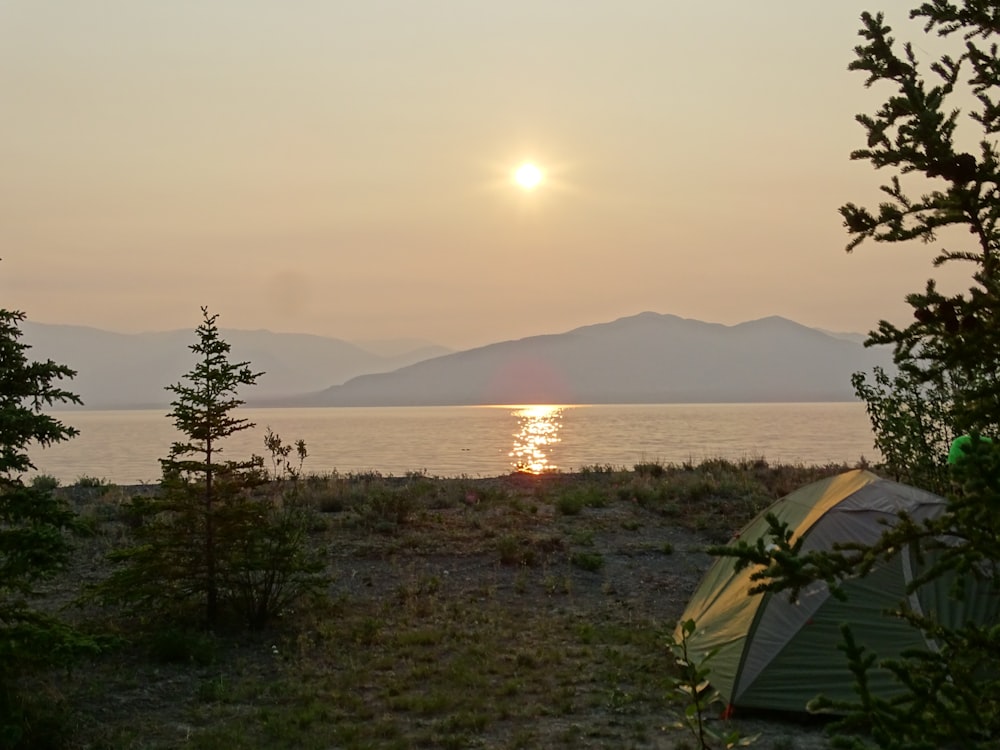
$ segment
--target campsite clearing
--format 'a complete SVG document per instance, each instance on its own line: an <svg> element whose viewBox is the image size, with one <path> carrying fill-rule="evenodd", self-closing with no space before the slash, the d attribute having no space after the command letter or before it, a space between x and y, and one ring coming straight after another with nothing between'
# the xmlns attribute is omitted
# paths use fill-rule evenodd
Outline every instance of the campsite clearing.
<svg viewBox="0 0 1000 750"><path fill-rule="evenodd" d="M288 613L277 627L258 633L232 632L212 635L180 627L126 620L90 606L65 612L89 628L115 633L120 641L95 661L39 677L31 686L42 712L49 706L47 730L73 748L418 748L686 748L691 738L668 727L677 708L666 702L672 662L664 641L711 561L701 548L725 540L771 501L810 481L842 471L847 467L772 467L763 461L712 461L696 467L641 466L628 471L599 466L577 475L515 475L488 479L366 476L307 478L301 496L321 512L310 541L327 550L331 580L329 596ZM73 600L82 586L106 576L105 554L128 535L120 503L141 488L75 487L66 490L94 533L78 549L71 576L55 582L45 599L52 608ZM730 724L745 734L762 733L756 748L807 750L827 746L822 725L807 717L768 717L739 714Z"/></svg>

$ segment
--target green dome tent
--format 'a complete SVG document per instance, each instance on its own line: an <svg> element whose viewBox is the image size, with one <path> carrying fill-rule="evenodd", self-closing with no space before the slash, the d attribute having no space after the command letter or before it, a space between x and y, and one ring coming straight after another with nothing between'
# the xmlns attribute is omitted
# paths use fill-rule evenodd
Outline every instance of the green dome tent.
<svg viewBox="0 0 1000 750"><path fill-rule="evenodd" d="M697 628L687 641L693 659L717 649L716 655L708 662L710 682L731 706L804 712L809 701L820 694L835 700L856 699L845 655L836 647L842 642L841 623L850 623L856 641L882 658L895 657L907 649L935 649L920 632L901 619L885 614L905 600L909 607L955 627L971 619L977 622L997 621L1000 601L994 588L983 583L958 601L949 595L949 580L936 580L908 596L904 588L914 577L918 562L908 548L864 577L844 581L845 602L831 595L825 583L819 581L803 589L794 604L785 593L748 594L753 565L736 572L735 558L719 557L698 586L680 620L674 637L681 638L681 623L694 619ZM789 525L794 539L803 538L803 550L828 549L837 542L874 543L902 510L918 522L940 515L947 501L937 495L885 479L858 469L807 485L777 501L748 524L737 537L751 543L768 534L767 512ZM889 672L874 668L869 675L873 692L890 695L895 687Z"/></svg>

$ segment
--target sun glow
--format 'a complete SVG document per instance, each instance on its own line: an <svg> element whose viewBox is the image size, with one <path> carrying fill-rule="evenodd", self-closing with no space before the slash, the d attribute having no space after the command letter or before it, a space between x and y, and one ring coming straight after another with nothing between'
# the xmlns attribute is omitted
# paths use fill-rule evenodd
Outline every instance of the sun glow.
<svg viewBox="0 0 1000 750"><path fill-rule="evenodd" d="M544 176L540 168L531 162L525 162L515 169L513 177L516 184L524 190L529 191L534 190L542 183Z"/></svg>
<svg viewBox="0 0 1000 750"><path fill-rule="evenodd" d="M574 181L573 175L576 168L575 163L563 161L556 153L543 154L543 147L529 144L496 159L482 162L483 169L489 172L481 187L498 195L520 209L533 211L542 206L552 206L569 195L580 193L580 188Z"/></svg>

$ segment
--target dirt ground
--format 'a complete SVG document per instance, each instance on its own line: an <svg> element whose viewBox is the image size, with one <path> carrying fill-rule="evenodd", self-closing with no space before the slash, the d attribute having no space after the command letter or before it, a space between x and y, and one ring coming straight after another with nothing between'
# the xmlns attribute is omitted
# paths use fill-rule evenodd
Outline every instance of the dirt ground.
<svg viewBox="0 0 1000 750"><path fill-rule="evenodd" d="M602 530L593 535L593 548L605 561L598 575L582 570L567 562L551 561L544 570L528 569L529 579L525 582L523 567L497 565L495 555L477 554L460 556L430 553L385 559L360 558L346 555L341 559L341 573L333 587L334 596L381 600L410 580L441 580L441 597L469 601L488 589L495 600L523 606L526 595L531 598L530 608L541 612L548 608L574 612L581 618L598 619L610 611L616 621L656 621L671 625L679 619L689 598L713 559L702 550L707 543L705 537L668 524L649 525L630 531L621 529L621 508L587 510ZM817 750L830 746L822 724L813 717L738 715L731 722L713 721L713 728L736 728L743 737L761 736L752 746L769 750ZM665 750L695 747L684 731L657 731L647 744L629 744L624 740L607 740L585 747L645 747ZM669 723L666 709L638 719L652 728L661 728ZM546 593L547 583L554 578L571 593L555 597ZM555 720L545 733L554 737L562 727ZM673 550L669 556L660 552L668 544ZM613 716L604 716L603 721L613 726ZM602 717L590 716L598 724Z"/></svg>
<svg viewBox="0 0 1000 750"><path fill-rule="evenodd" d="M563 555L552 555L542 567L498 565L495 553L479 552L457 555L432 550L381 559L340 551L338 577L332 588L335 596L381 600L408 580L432 578L441 581L440 595L448 599L469 600L488 590L493 599L513 605L523 605L526 596L530 598L530 608L541 612L548 608L575 612L579 617L597 620L606 614L618 622L657 622L672 626L681 616L688 600L714 559L702 550L709 544L720 541L688 530L670 521L640 512L634 505L615 504L602 508L588 508L581 517L561 518L556 514L544 515L534 533L572 536L574 527L593 532L591 549L605 561L597 574L576 567ZM830 747L823 722L814 717L743 715L738 714L728 723L711 714L713 729L737 729L742 737L760 736L751 746L768 750L815 750ZM687 732L662 729L670 722L669 710L657 710L644 716L631 718L655 729L646 743L636 744L624 738L598 740L596 744L581 742L580 747L626 747L670 750L696 747ZM570 593L557 596L548 593L554 578ZM555 738L562 727L558 720L542 734ZM615 717L592 715L591 721L613 725ZM638 511L643 517L642 523L634 523Z"/></svg>
<svg viewBox="0 0 1000 750"><path fill-rule="evenodd" d="M517 477L465 481L460 488L448 487L389 534L360 527L350 506L322 514L325 523L315 538L329 550L329 600L336 603L338 659L392 658L384 636L364 641L351 635L374 619L401 628L439 626L456 612L466 618L508 616L528 624L556 620L594 626L669 631L712 560L702 549L723 535L724 522L708 532L693 530L674 515L630 500L619 490L612 501L569 514L558 511L559 488ZM625 689L643 693L626 706L607 700L608 686L580 678L572 687L575 697L564 711L496 709L498 715L447 741L425 730L430 720L412 719L380 705L370 720L392 722L393 740L370 738L353 744L311 733L298 745L291 729L273 744L254 738L250 717L281 703L272 695L314 678L328 684L335 669L316 666L335 657L319 646L324 625L298 622L293 617L268 632L236 637L210 665L152 663L138 647L126 647L112 655L40 682L39 689L51 692L74 717L73 748L290 747L399 747L411 744L426 747L542 748L555 747L681 749L697 747L688 734L667 728L672 720L665 681L621 678ZM753 746L767 750L816 750L829 746L823 726L811 717L766 717L739 714L728 723L712 715L712 727L736 729L744 736L760 735ZM51 606L69 601L81 583L99 580L108 570L103 556L119 542L122 531L106 521L76 555L74 583L53 586L47 594ZM532 638L500 640L492 648L509 651L531 666L529 650L572 654L574 645L532 632ZM384 672L364 673L357 691L376 695ZM542 671L586 671L588 662L559 663L558 658ZM215 680L233 687L218 701L204 687ZM413 694L441 690L432 675L423 689L419 683L402 688ZM665 649L644 647L643 661L667 659ZM578 552L601 559L596 571L580 565ZM527 687L524 700L545 701L544 689ZM452 646L443 639L434 658L445 662ZM440 724L450 713L446 705L432 719ZM85 620L95 613L75 610L73 617ZM355 718L343 713L329 721L351 722ZM489 716L489 698L479 710ZM243 722L244 735L232 727ZM457 492L458 502L445 500Z"/></svg>

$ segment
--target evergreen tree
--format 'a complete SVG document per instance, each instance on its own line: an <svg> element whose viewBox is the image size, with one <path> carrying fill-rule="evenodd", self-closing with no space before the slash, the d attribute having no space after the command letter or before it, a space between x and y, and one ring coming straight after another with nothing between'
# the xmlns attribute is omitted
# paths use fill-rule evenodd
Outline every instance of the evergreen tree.
<svg viewBox="0 0 1000 750"><path fill-rule="evenodd" d="M30 347L20 341L24 313L0 309L0 746L17 747L23 733L13 681L22 669L37 662L50 662L92 644L56 620L33 609L30 602L38 584L63 570L71 548L67 532L74 528L75 516L70 508L48 488L23 483L23 474L35 468L27 452L30 445L48 446L76 436L77 431L42 411L44 407L65 403L81 403L76 395L59 387L58 381L75 376L74 370L50 361L30 361L26 353Z"/></svg>
<svg viewBox="0 0 1000 750"><path fill-rule="evenodd" d="M161 459L162 477L159 494L150 498L134 498L132 508L137 522L135 546L114 553L111 559L125 564L100 588L105 598L128 602L141 612L179 615L189 603L198 603L204 623L211 628L218 625L223 604L233 605L248 624L259 627L296 597L318 586L319 561L307 550L304 529L309 519L269 491L262 458L255 455L243 460L224 459L224 440L255 425L235 413L244 404L239 389L254 385L261 373L252 371L248 362L231 363L229 344L221 338L214 316L202 307L203 321L196 331L198 342L189 347L199 359L184 381L167 388L176 395L169 415L184 438L174 443L167 458Z"/></svg>
<svg viewBox="0 0 1000 750"><path fill-rule="evenodd" d="M873 211L850 203L840 209L850 237L849 252L863 242L947 241L934 263L970 262L972 284L965 294L943 295L931 279L923 292L907 296L914 320L904 328L882 321L868 343L893 345L898 376L876 373L875 383L855 375L855 388L866 404L890 473L947 495L947 512L935 521L918 524L903 515L874 546L849 545L831 552L801 553L801 542L792 542L786 529L772 518L772 539L715 552L739 557L741 565L756 565L757 590L786 591L793 597L810 581L825 580L835 592L843 577L864 575L886 558L910 548L926 566L911 588L943 575L954 581L953 595L963 596L963 582L974 576L996 584L1000 579L1000 443L978 440L980 436L1000 437L1000 171L995 136L1000 127L1000 57L993 37L1000 32L1000 7L994 2L932 0L910 11L927 32L960 42L953 54L942 55L923 70L913 44L898 46L882 14L862 14L862 39L850 68L867 74L866 85L888 87L887 101L873 114L856 117L867 133L867 145L851 156L893 173L881 189L886 197ZM837 707L854 711L847 726L862 728L880 748L988 748L1000 743L1000 622L995 622L1000 594L995 592L992 621L953 624L909 610L902 602L898 613L940 647L881 664L897 676L901 692L897 700L882 700L868 691L866 673L879 658L860 649L847 627L844 649L858 682L859 704ZM948 442L961 433L972 435L967 455L952 468L946 464ZM868 740L855 738L843 746L869 747ZM959 105L973 103L965 118Z"/></svg>
<svg viewBox="0 0 1000 750"><path fill-rule="evenodd" d="M187 383L178 383L168 387L177 397L171 402L174 424L187 439L173 444L168 458L161 460L164 479L163 487L168 497L175 496L183 501L174 510L188 511L179 527L200 530L200 547L189 561L193 568L193 578L203 590L205 598L205 621L213 626L218 618L220 575L218 556L228 541L223 536L226 530L224 515L244 491L263 483L262 462L257 456L244 461L221 460L224 440L232 435L255 426L248 420L236 417L234 411L245 403L239 396L239 388L253 385L262 373L250 371L249 362L232 363L229 359L230 345L221 338L216 323L217 315L211 315L202 307L203 321L196 331L199 341L189 347L199 359L193 370L187 374Z"/></svg>
<svg viewBox="0 0 1000 750"><path fill-rule="evenodd" d="M857 47L852 69L867 73L866 86L886 85L895 90L875 114L856 117L867 131L867 147L853 152L851 158L869 161L876 169L891 168L896 173L880 188L887 197L874 211L849 203L840 210L850 235L849 252L867 239L882 243L934 242L943 234L952 248L943 248L934 261L935 266L958 261L972 264L972 287L964 294L942 295L931 278L923 292L907 296L915 319L903 329L882 320L868 342L893 345L900 376L897 386L931 391L949 405L944 418L952 435L967 433L994 434L1000 424L1000 234L1000 168L994 137L1000 126L1000 65L995 47L984 43L998 31L996 3L967 1L959 5L937 0L911 11L911 17L924 19L926 29L945 37L960 36L964 47L956 56L945 55L928 66L933 78L923 75L912 44L906 44L900 52L882 15L862 15L864 44ZM974 139L958 125L971 123L978 131L978 157L964 150ZM957 101L978 101L980 106L963 119ZM928 441L943 462L937 441Z"/></svg>

